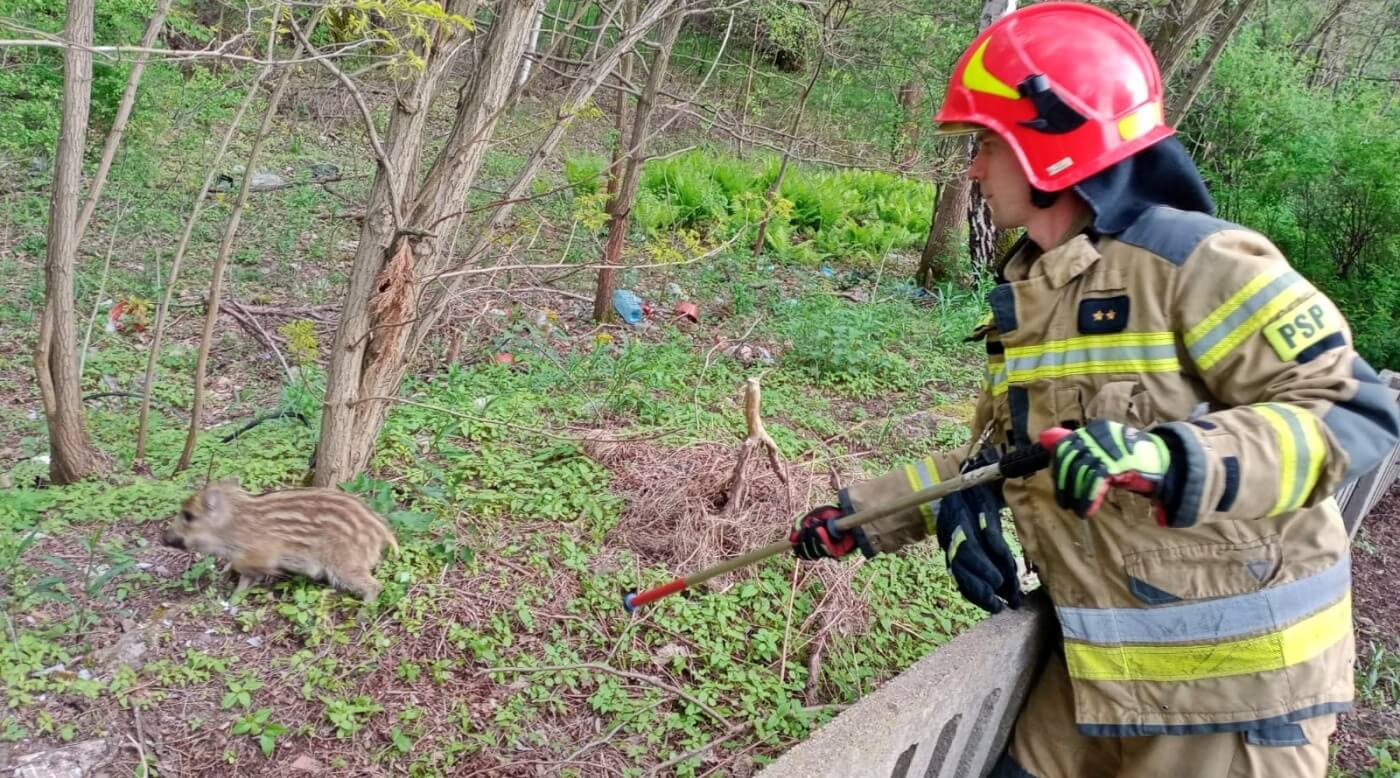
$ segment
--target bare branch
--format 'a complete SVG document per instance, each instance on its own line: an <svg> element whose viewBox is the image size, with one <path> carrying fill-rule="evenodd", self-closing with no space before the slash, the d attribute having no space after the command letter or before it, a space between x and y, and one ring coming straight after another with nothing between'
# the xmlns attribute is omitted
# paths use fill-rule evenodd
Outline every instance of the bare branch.
<svg viewBox="0 0 1400 778"><path fill-rule="evenodd" d="M130 73L115 117L104 144L98 168L89 185L89 191L76 225L77 240L81 241L100 196L135 102L137 92L147 61L146 56L137 59ZM141 42L142 47L149 47L163 25L172 0L159 0L158 7L149 21Z"/></svg>
<svg viewBox="0 0 1400 778"><path fill-rule="evenodd" d="M315 60L334 75L346 88L350 93L361 113L368 137L383 175L390 190L390 212L396 230L403 226L401 184L396 179L396 172L390 161L381 141L363 93L354 82L328 58L319 57ZM302 48L313 54L318 54L316 48L312 45L293 18L288 17L289 26Z"/></svg>

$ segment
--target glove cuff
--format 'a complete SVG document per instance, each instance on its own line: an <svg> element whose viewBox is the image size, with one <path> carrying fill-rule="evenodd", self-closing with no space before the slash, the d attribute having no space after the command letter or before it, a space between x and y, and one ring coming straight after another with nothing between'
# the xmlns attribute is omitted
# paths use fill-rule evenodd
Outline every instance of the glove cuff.
<svg viewBox="0 0 1400 778"><path fill-rule="evenodd" d="M863 527L857 527L849 531L856 543L857 547L866 559L874 558L879 553L870 542ZM841 510L841 516L845 517L853 514L855 510L847 489L842 488L838 493L838 505Z"/></svg>
<svg viewBox="0 0 1400 778"><path fill-rule="evenodd" d="M1170 461L1162 480L1159 499L1166 513L1168 527L1185 528L1193 526L1199 518L1206 479L1206 460L1204 452L1193 434L1179 422L1171 422L1154 428L1150 431L1162 439L1169 453Z"/></svg>

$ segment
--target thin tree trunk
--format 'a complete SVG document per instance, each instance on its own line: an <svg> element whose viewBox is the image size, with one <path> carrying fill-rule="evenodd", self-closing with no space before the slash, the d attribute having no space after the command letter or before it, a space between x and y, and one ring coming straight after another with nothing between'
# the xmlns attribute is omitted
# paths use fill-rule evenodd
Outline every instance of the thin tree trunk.
<svg viewBox="0 0 1400 778"><path fill-rule="evenodd" d="M943 185L936 200L929 236L922 253L916 283L923 288L929 289L941 282L953 280L955 270L951 255L955 231L960 227L967 212L967 203L970 191L970 180L964 175L960 175Z"/></svg>
<svg viewBox="0 0 1400 778"><path fill-rule="evenodd" d="M1197 0L1185 13L1180 22L1173 21L1164 23L1153 37L1151 47L1158 59L1163 84L1168 82L1188 57L1196 39L1206 30L1226 0Z"/></svg>
<svg viewBox="0 0 1400 778"><path fill-rule="evenodd" d="M144 460L148 435L150 406L157 375L158 359L162 344L168 310L176 290L181 268L193 230L198 221L222 160L233 137L241 125L244 116L267 77L272 71L271 66L265 66L256 77L230 123L213 158L184 227L173 258L167 285L157 309L146 366L139 417L134 468L139 471L144 469Z"/></svg>
<svg viewBox="0 0 1400 778"><path fill-rule="evenodd" d="M1206 83L1215 64L1230 39L1242 23L1255 0L1237 0L1235 7L1198 65L1190 81L1171 110L1171 125L1178 127Z"/></svg>
<svg viewBox="0 0 1400 778"><path fill-rule="evenodd" d="M383 221L367 218L332 354L314 484L331 486L354 475L368 464L389 406L379 398L396 395L412 355L421 348L465 276L446 274L452 259L433 235L442 224L461 218L461 203L480 166L482 152L492 132L514 71L511 67L527 38L531 5L505 0L497 9L478 75L459 103L459 123L469 130L454 131L430 172L401 237L412 242L412 277L405 280L380 276L398 263L403 248L395 241L393 254L387 241L397 236ZM563 101L557 122L549 128L464 254L472 261L485 256L545 161L554 153L569 127L617 63L672 8L672 0L661 0L650 7L607 53L581 74ZM416 303L414 316L397 319L379 314L371 297L383 281L394 296L417 300L419 278L435 287L424 303ZM382 202L383 195L371 194L371 205ZM391 119L390 138L397 136Z"/></svg>
<svg viewBox="0 0 1400 778"><path fill-rule="evenodd" d="M627 156L626 151L632 143L628 133L628 112L629 94L625 88L618 88L616 95L617 102L615 120L616 138L612 148L606 188L609 199L605 207L610 217L609 231L604 250L604 256L620 255L622 239L626 234L616 235L613 224L616 220L616 209ZM615 270L609 267L600 269L595 291L593 318L600 323L606 323L611 317L610 299L614 285ZM621 85L631 84L634 60L638 54L625 54L619 64ZM634 24L636 13L636 0L623 0L626 6L624 13L625 24ZM603 264L611 264L606 259Z"/></svg>
<svg viewBox="0 0 1400 778"><path fill-rule="evenodd" d="M133 64L111 128L104 144L98 168L89 185L89 191L77 223L76 231L78 240L82 239L89 221L100 198L109 171L129 119L148 58L143 54ZM140 45L144 48L150 48L162 26L173 0L160 0L154 14L149 21Z"/></svg>
<svg viewBox="0 0 1400 778"><path fill-rule="evenodd" d="M49 434L50 452L50 479L57 484L71 484L106 468L106 458L92 445L84 423L76 339L74 285L79 238L77 231L82 164L89 118L92 76L93 0L68 0L64 35L70 46L64 50L64 96L51 197L45 268L46 295L34 361Z"/></svg>
<svg viewBox="0 0 1400 778"><path fill-rule="evenodd" d="M1321 36L1325 38L1330 32L1333 25L1353 0L1337 0L1335 4L1318 22L1312 29L1304 40L1298 44L1295 62L1300 62L1310 49L1315 41Z"/></svg>
<svg viewBox="0 0 1400 778"><path fill-rule="evenodd" d="M206 309L206 316L197 358L190 426L181 456L175 468L176 473L189 467L202 425L204 386L209 355L222 297L223 278L250 191L257 158L266 139L270 133L276 112L293 72L292 68L287 68L282 74L273 90L248 156L240 190L228 220L212 272L212 277Z"/></svg>
<svg viewBox="0 0 1400 778"><path fill-rule="evenodd" d="M685 16L677 12L664 26L659 37L657 54L652 64L645 87L639 97L632 129L627 136L628 144L625 168L620 185L606 206L610 217L602 265L620 265L622 251L643 163L646 158L647 137L657 98L667 72L672 52ZM614 269L609 267L600 269L595 297L595 319L601 323L607 320L614 281Z"/></svg>
<svg viewBox="0 0 1400 778"><path fill-rule="evenodd" d="M760 33L760 20L756 18L749 60L742 97L738 107L737 154L740 159L744 159L745 124L748 114L752 83L756 65L756 56L758 40Z"/></svg>

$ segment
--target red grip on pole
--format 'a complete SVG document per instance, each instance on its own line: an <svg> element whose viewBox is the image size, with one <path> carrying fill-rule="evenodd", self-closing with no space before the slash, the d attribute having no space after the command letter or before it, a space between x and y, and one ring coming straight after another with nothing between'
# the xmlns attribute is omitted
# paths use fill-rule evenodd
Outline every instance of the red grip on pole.
<svg viewBox="0 0 1400 778"><path fill-rule="evenodd" d="M1047 451L1052 453L1057 444L1066 437L1072 434L1072 430L1062 427L1049 427L1039 434L1039 442Z"/></svg>
<svg viewBox="0 0 1400 778"><path fill-rule="evenodd" d="M684 578L678 578L668 583L639 593L625 595L624 600L624 606L630 612L643 605L682 590L687 586Z"/></svg>

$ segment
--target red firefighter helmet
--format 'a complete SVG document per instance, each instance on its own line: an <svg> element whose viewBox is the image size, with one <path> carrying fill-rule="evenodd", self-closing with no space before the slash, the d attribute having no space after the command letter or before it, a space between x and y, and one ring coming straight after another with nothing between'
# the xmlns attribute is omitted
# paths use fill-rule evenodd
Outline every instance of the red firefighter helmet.
<svg viewBox="0 0 1400 778"><path fill-rule="evenodd" d="M994 22L973 41L955 66L944 102L934 119L943 132L962 132L984 128L994 131L1010 145L1033 186L1044 191L1061 191L1174 133L1163 121L1163 90L1158 65L1146 43L1132 26L1106 10L1076 2L1044 2L1015 11Z"/></svg>

